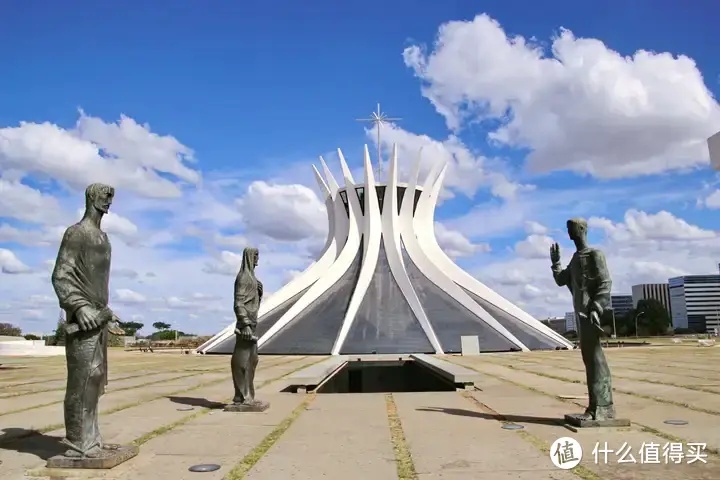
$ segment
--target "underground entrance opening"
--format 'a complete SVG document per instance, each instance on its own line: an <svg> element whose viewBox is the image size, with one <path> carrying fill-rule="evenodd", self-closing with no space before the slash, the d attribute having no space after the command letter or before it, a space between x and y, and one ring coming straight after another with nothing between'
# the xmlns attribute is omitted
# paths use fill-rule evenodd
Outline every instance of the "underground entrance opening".
<svg viewBox="0 0 720 480"><path fill-rule="evenodd" d="M321 383L315 392L320 394L343 393L387 393L410 392L447 391L456 391L455 385L428 368L412 360L374 361L349 361L331 376Z"/></svg>

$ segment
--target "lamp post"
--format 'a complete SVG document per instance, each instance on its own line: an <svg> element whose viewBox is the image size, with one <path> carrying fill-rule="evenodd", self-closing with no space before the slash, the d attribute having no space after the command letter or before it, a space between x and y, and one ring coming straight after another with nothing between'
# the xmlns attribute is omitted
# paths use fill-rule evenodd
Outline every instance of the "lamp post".
<svg viewBox="0 0 720 480"><path fill-rule="evenodd" d="M639 317L644 315L646 313L643 311L639 312L635 315L635 321L636 339L638 339L638 319Z"/></svg>
<svg viewBox="0 0 720 480"><path fill-rule="evenodd" d="M612 338L615 339L617 338L616 324L615 313L614 309L615 308L611 309L612 314L613 328L613 333Z"/></svg>

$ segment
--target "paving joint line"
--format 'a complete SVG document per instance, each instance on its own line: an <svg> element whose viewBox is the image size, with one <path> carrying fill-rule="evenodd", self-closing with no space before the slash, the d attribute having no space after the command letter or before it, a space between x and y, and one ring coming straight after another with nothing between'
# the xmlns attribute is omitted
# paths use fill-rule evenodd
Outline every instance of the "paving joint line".
<svg viewBox="0 0 720 480"><path fill-rule="evenodd" d="M221 367L199 371L186 375L182 375L162 380L163 381L153 381L128 387L124 387L116 389L106 389L107 394L135 389L152 385L156 385L175 380L192 377L208 373L216 373L224 370L228 367L225 366ZM25 412L33 409L45 407L61 403L65 400L60 400L47 403L4 412L0 412L0 417L7 415ZM267 368L277 365L285 364L287 362L280 362L267 366Z"/></svg>
<svg viewBox="0 0 720 480"><path fill-rule="evenodd" d="M124 404L100 412L101 415L107 415L115 413L147 403L178 394L190 392L198 389L220 383L227 380L224 378L201 383L192 387L158 395L139 402L138 401ZM49 425L32 430L20 435L14 436L5 440L0 440L0 445L18 441L34 436L44 434L64 427L64 423L58 423ZM294 358L288 361L278 363L266 366L266 368L259 368L258 371L262 371L267 369L292 363L295 361L299 361L306 357ZM259 388L266 385L264 382ZM295 372L292 371L287 374Z"/></svg>
<svg viewBox="0 0 720 480"><path fill-rule="evenodd" d="M559 396L539 389L535 387L529 386L495 374L487 373L466 365L461 365L466 367L495 379L528 391L548 397L561 402L578 406L582 408L587 406L570 399L566 399ZM666 433L652 427L636 421L631 421L631 424L637 425L642 430L669 441L687 443L695 440L689 440ZM720 449L715 448L707 445L705 450L714 455L720 455Z"/></svg>
<svg viewBox="0 0 720 480"><path fill-rule="evenodd" d="M304 398L301 404L287 417L247 455L227 474L236 476L225 477L225 480L240 480L251 469L290 426L294 420L315 398L314 390ZM208 413L216 409L210 408L204 408L172 423L162 426L135 439L131 444L141 446L149 441ZM296 368L261 383L257 388L258 390L296 372L326 360L325 356L314 362L301 365ZM304 356L273 366L285 365L308 358L308 356ZM233 399L229 397L223 403L228 403ZM281 431L280 428L290 420ZM264 448L260 454L260 447ZM249 457L254 453L255 457ZM251 465L250 460L254 460Z"/></svg>
<svg viewBox="0 0 720 480"><path fill-rule="evenodd" d="M306 410L316 397L315 391L310 392L312 393L307 394L300 404L279 424L237 464L223 477L223 480L243 480L250 471L265 455L292 425L302 413Z"/></svg>
<svg viewBox="0 0 720 480"><path fill-rule="evenodd" d="M459 394L471 403L478 409L485 412L504 425L512 425L516 422L509 421L506 417L476 398L468 391L460 391ZM524 430L517 430L513 433L518 435L524 440L548 456L549 460L551 445L544 440L523 429ZM584 480L602 480L602 477L595 472L588 468L578 464L578 465L569 471ZM562 425L558 419L558 426Z"/></svg>
<svg viewBox="0 0 720 480"><path fill-rule="evenodd" d="M716 390L712 390L698 386L642 379L613 374L613 378L616 378L624 380L635 381L649 384L667 386L701 392L716 395L720 395L720 391ZM533 373L539 375L551 375L541 372L536 372L505 363L501 362L497 362L490 360L491 364L521 371L528 373ZM520 362L527 364L541 366L548 366L556 368L560 368L560 366L538 362L532 362L521 360ZM574 383L582 383L582 380L575 380L563 377L557 377L555 378ZM578 370L562 366L562 368L577 373L584 373L584 370ZM649 372L652 373L663 374L660 372ZM697 379L702 377L693 377ZM622 392L620 389L616 391Z"/></svg>
<svg viewBox="0 0 720 480"><path fill-rule="evenodd" d="M700 407L696 407L689 404L661 398L650 395L647 395L613 387L612 390L619 393L630 395L635 397L653 401L659 403L677 406L702 413L708 414L716 416L720 416L720 411L707 409ZM578 384L583 384L582 380L575 380L564 377L539 372L535 372L512 366L503 366L506 368L518 371L567 383ZM487 374L486 372L479 371L482 373Z"/></svg>
<svg viewBox="0 0 720 480"><path fill-rule="evenodd" d="M108 389L107 394L135 389L181 379L193 377L203 374L201 373L194 373L187 375L183 375L166 379L159 381L148 382L128 387L125 387L117 389ZM58 400L51 402L27 407L3 412L0 412L0 417L12 414L20 413L39 408L41 408L61 403L65 400ZM220 368L217 369L202 373L210 373L222 370L224 370Z"/></svg>
<svg viewBox="0 0 720 480"><path fill-rule="evenodd" d="M15 383L7 385L1 385L0 390L3 390L20 386L32 385L46 382L56 380L56 374L51 376L47 376L39 380L35 380L30 382ZM152 367L160 365L164 363L170 363L172 362L164 362L142 363L122 364L122 366L117 368L118 373L124 373L127 371L133 371L133 366L137 366ZM62 376L66 374L66 368L58 368L58 374ZM47 369L42 371L47 372ZM24 377L28 375L23 375Z"/></svg>
<svg viewBox="0 0 720 480"><path fill-rule="evenodd" d="M217 371L213 369L207 370L183 369L175 369L161 372L156 372L140 374L136 374L123 377L113 378L110 382L115 382L134 379L154 375L159 375L165 373L194 372L203 373ZM0 394L0 400L11 398L15 398L26 395L45 393L56 391L65 390L66 386L54 388L7 394Z"/></svg>
<svg viewBox="0 0 720 480"><path fill-rule="evenodd" d="M177 427L185 424L194 419L209 413L217 409L208 407L203 407L202 409L169 424L165 425L145 434L132 442L133 445L139 446L158 436L168 432ZM264 381L256 387L258 390L295 372L319 362L320 361L309 364L300 366L279 376ZM280 366L292 363L307 358L307 356L298 358L273 366ZM229 403L233 398L228 396L222 403Z"/></svg>
<svg viewBox="0 0 720 480"><path fill-rule="evenodd" d="M707 376L694 375L685 373L688 368L694 368L698 371L714 373L717 375L718 371L713 369L706 369L696 368L700 365L694 364L687 367L678 367L672 364L661 364L655 363L651 367L662 368L664 371L650 371L623 365L616 365L620 361L625 362L632 359L625 358L620 360L609 358L608 361L609 366L614 369L622 369L644 373L665 374L675 376L679 376L704 380L708 380ZM548 357L543 360L538 357L528 358L518 357L513 357L513 361L540 366L551 366L557 368L565 368L567 359ZM491 363L495 363L504 365L508 364L498 360L501 357L492 357ZM677 373L666 371L669 367L681 371ZM637 359L636 361L648 360L646 359ZM629 378L631 381L635 378ZM720 383L720 377L717 382Z"/></svg>
<svg viewBox="0 0 720 480"><path fill-rule="evenodd" d="M397 475L399 480L417 480L418 476L407 441L392 393L385 395L386 410L389 430L395 458Z"/></svg>

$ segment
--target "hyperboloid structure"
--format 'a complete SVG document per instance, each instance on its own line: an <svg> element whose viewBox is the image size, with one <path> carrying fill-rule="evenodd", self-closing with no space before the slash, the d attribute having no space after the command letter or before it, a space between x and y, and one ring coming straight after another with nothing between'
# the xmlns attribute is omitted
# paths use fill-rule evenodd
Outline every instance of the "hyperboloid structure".
<svg viewBox="0 0 720 480"><path fill-rule="evenodd" d="M368 150L365 146L363 183L356 183L342 153L338 150L345 186L340 186L321 157L323 176L313 167L327 209L329 232L323 252L313 264L261 304L256 334L260 354L365 354L452 353L460 351L461 336L478 336L481 351L489 352L573 348L567 340L457 266L441 249L434 234L434 211L448 165L435 164L422 185L417 184L421 161L416 164L407 183L399 183L397 177L397 147L393 149L386 183L376 183ZM234 322L196 350L201 353L230 354L234 350Z"/></svg>

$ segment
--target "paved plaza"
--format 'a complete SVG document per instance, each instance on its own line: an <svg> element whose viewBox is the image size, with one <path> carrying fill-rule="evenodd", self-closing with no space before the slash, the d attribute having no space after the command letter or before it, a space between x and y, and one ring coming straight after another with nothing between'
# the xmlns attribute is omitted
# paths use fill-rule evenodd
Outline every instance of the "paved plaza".
<svg viewBox="0 0 720 480"><path fill-rule="evenodd" d="M110 382L106 395L101 398L101 430L107 442L140 445L140 455L110 471L44 470L45 458L63 452L57 441L63 436L64 357L0 360L0 479L26 478L201 479L301 480L322 479L522 479L640 479L689 480L720 479L720 348L682 344L673 346L611 348L606 350L614 375L615 399L619 415L633 420L632 428L573 432L562 425L563 414L581 412L585 404L584 371L578 351L562 351L480 355L476 357L446 356L448 360L482 373L475 391L378 394L282 394L284 376L319 361L324 357L262 357L257 376L258 397L271 402L271 408L263 413L225 413L220 407L232 397L229 357L112 351L110 355ZM556 468L548 456L551 444L560 437L572 437L583 446L581 466L569 471ZM682 452L689 453L690 443L706 444L702 459L663 457L663 447L682 444ZM216 463L222 468L212 473L189 473L190 465ZM612 452L594 459L595 446ZM669 425L665 420L685 420L687 425ZM502 429L508 423L523 425L524 429ZM617 455L624 443L630 452Z"/></svg>

